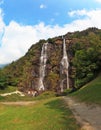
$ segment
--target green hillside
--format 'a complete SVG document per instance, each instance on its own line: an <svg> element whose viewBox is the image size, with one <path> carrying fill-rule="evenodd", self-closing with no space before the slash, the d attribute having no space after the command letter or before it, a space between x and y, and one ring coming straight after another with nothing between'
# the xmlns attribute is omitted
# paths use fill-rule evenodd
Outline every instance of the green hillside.
<svg viewBox="0 0 101 130"><path fill-rule="evenodd" d="M29 89L33 89L37 90L38 88L39 75L40 71L39 72L40 64L40 57L43 45L46 42L48 42L47 57L46 68L45 72L46 72L44 79L44 85L46 90L56 91L56 92L60 91L60 78L65 78L66 75L63 75L63 77L60 76L60 64L63 54L63 41L62 36L59 36L54 38L50 38L47 40L41 40L37 43L32 45L31 47L25 55L16 61L13 62L8 65L2 69L0 69L0 89L4 89L8 86L13 86L17 87L22 91L26 92ZM66 40L66 51L68 56L69 62L69 67L68 71L69 75L69 84L71 88L79 88L95 78L96 76L101 70L101 30L96 28L89 28L89 29L79 32L80 31L65 34L64 37ZM66 89L66 80L64 83L64 89Z"/></svg>
<svg viewBox="0 0 101 130"><path fill-rule="evenodd" d="M82 88L80 89L76 92L70 95L76 98L77 100L82 101L87 103L96 104L97 104L101 105L101 73L98 77L86 85Z"/></svg>

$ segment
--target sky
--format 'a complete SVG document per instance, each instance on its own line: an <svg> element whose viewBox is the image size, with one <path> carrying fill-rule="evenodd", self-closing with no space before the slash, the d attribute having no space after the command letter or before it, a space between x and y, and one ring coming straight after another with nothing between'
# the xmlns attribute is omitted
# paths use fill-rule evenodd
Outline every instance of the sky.
<svg viewBox="0 0 101 130"><path fill-rule="evenodd" d="M80 31L86 29L90 27L96 27L100 29L101 29L101 0L0 0L0 64L5 64L10 63L16 60L21 57L27 52L30 47L41 39L46 39L61 35L63 35L69 32Z"/></svg>

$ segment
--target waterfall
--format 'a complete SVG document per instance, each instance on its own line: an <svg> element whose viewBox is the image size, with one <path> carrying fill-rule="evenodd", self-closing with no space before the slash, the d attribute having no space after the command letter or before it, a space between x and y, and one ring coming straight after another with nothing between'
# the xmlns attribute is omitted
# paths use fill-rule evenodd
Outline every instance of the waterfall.
<svg viewBox="0 0 101 130"><path fill-rule="evenodd" d="M69 83L68 70L69 65L68 58L66 51L65 37L64 39L63 37L63 56L61 62L60 61L61 66L60 67L61 75L66 75L66 78L63 79L62 77L60 85L61 91L62 93L63 91L63 83L66 79L67 83L67 89L69 89Z"/></svg>
<svg viewBox="0 0 101 130"><path fill-rule="evenodd" d="M45 90L45 88L43 82L45 75L46 64L47 58L47 47L48 43L44 43L42 47L41 55L40 59L40 63L39 76L39 83L38 88L39 86L39 90Z"/></svg>

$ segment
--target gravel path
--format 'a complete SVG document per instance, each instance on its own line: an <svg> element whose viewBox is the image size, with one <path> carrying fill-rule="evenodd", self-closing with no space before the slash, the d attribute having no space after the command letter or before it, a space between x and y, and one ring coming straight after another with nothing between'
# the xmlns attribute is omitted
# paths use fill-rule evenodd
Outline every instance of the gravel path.
<svg viewBox="0 0 101 130"><path fill-rule="evenodd" d="M101 130L101 107L96 105L88 105L84 103L81 103L76 101L72 98L69 97L65 97L63 98L69 107L72 111L74 115L78 122L81 126L82 127L81 130Z"/></svg>

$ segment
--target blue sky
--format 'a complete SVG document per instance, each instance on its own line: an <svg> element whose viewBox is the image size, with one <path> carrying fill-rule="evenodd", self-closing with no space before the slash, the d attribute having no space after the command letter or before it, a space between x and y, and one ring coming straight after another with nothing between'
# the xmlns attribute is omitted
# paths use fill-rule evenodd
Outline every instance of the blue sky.
<svg viewBox="0 0 101 130"><path fill-rule="evenodd" d="M89 27L96 27L101 28L101 0L0 0L0 64L8 63L13 61L17 59L25 54L32 44L35 44L38 40L43 39L47 39L47 38L65 34L66 33L85 29Z"/></svg>
<svg viewBox="0 0 101 130"><path fill-rule="evenodd" d="M68 14L69 11L76 10L80 10L85 9L90 10L95 8L100 8L101 6L99 3L94 0L60 0L5 0L3 4L1 4L1 8L3 9L4 13L4 20L7 26L9 24L11 20L13 20L19 23L25 24L29 24L34 25L32 24L37 24L42 21L46 24L52 24L52 25L56 24L61 25L61 26L70 22L75 19L69 17Z"/></svg>

